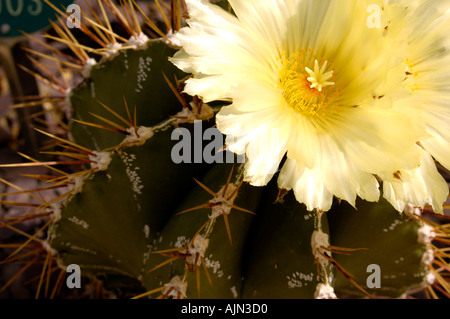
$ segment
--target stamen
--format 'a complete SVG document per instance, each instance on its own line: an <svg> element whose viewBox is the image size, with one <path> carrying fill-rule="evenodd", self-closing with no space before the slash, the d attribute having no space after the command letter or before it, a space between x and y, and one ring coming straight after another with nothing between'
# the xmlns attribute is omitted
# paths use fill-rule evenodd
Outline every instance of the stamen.
<svg viewBox="0 0 450 319"><path fill-rule="evenodd" d="M311 76L306 79L313 84L309 87L312 88L316 88L320 92L322 91L323 87L330 86L335 84L335 82L325 82L329 79L333 77L333 71L330 71L324 74L328 61L325 61L321 69L319 71L319 65L317 60L315 60L315 62L314 71L313 71L307 67L305 67L305 69L308 73Z"/></svg>
<svg viewBox="0 0 450 319"><path fill-rule="evenodd" d="M336 83L329 80L334 78L334 70L328 71L328 61L324 59L321 66L318 59L312 58L312 50L307 52L298 50L297 53L292 54L289 58L282 58L279 76L279 86L282 90L283 97L288 104L297 111L305 115L312 116L325 116L325 114L330 108L334 99L339 96L339 88L333 87Z"/></svg>

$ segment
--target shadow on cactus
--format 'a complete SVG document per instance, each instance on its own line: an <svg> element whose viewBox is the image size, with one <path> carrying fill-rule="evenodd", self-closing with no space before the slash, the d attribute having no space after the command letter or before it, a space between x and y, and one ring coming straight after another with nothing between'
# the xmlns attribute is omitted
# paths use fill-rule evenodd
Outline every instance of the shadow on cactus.
<svg viewBox="0 0 450 319"><path fill-rule="evenodd" d="M32 218L46 218L46 223L34 234L23 234L25 242L17 246L4 262L26 261L21 273L38 261L44 265L36 287L36 297L54 298L65 283L67 265L79 265L82 275L93 280L91 284L120 298L283 298L395 298L413 296L420 291L430 298L449 297L448 272L448 247L450 232L445 217L438 217L429 210L409 206L401 215L385 199L375 203L358 200L355 208L336 200L329 212L309 211L291 193L278 188L275 177L266 187L254 187L244 181L245 166L235 155L227 151L221 135L220 141L204 138L206 131L215 127L215 115L227 102L203 103L199 97L188 97L183 91L185 82L190 76L173 65L169 60L179 48L173 35L184 24L185 10L184 1L155 2L153 7L161 17L160 22L133 1L123 1L120 7L109 0L98 0L103 16L87 12L80 30L101 48L94 49L78 43L64 24L52 26L59 36L51 39L67 44L72 51L70 56L55 48L49 47L51 55L38 54L42 59L54 60L52 53L58 56L58 69L83 75L81 81L74 86L64 86L32 71L40 79L58 89L70 106L70 122L64 135L40 130L54 141L54 150L45 152L55 158L42 163L27 156L31 163L3 165L8 166L48 166L53 174L29 176L45 185L38 189L17 191L38 195L41 190L59 188L64 190L60 197L37 203L22 218L1 221L1 226L21 232L14 225ZM194 151L210 150L209 156L234 161L196 161ZM112 16L128 38L115 32L108 17ZM195 138L181 140L180 129ZM189 160L176 164L173 154ZM2 289L6 289L16 278L12 278ZM227 2L219 1L224 8L228 8ZM67 14L60 12L63 22ZM62 103L59 96L54 102Z"/></svg>

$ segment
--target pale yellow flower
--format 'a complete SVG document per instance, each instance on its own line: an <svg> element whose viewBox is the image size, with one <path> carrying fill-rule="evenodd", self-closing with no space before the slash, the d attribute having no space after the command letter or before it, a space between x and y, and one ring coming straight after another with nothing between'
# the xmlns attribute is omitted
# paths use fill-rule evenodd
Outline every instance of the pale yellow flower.
<svg viewBox="0 0 450 319"><path fill-rule="evenodd" d="M235 16L203 0L187 0L189 14L188 27L181 29L177 35L183 48L170 60L181 69L194 75L187 83L185 90L192 95L198 95L206 101L219 100L233 101L231 105L222 108L217 117L217 128L227 136L227 148L236 153L246 155L245 180L256 186L266 185L274 175L285 155L286 159L279 173L278 187L294 191L297 200L305 204L309 210L317 209L325 211L330 209L334 195L354 205L357 196L369 201L378 201L380 194L378 178L385 177L392 187L386 186L388 197L397 209L403 209L399 201L410 202L410 198L394 186L395 182L401 183L397 172L406 172L412 176L428 173L427 180L420 188L426 190L414 204L432 199L434 204L441 200L441 195L433 197L428 191L433 189L433 182L441 183L442 176L434 174L431 157L417 145L417 141L426 141L429 133L423 125L417 125L417 115L408 115L401 103L396 107L396 101L407 98L410 92L404 81L406 43L399 40L407 21L401 4L387 4L380 1L344 0L229 0ZM377 3L397 20L389 21L391 29L368 27L368 5Z"/></svg>
<svg viewBox="0 0 450 319"><path fill-rule="evenodd" d="M402 87L397 89L394 107L413 119L415 127L419 127L425 131L425 135L419 139L417 147L421 149L421 166L413 170L400 170L394 176L391 171L380 175L384 181L383 187L384 195L400 212L409 204L422 207L428 203L432 205L436 212L442 213L442 203L446 200L448 193L448 186L446 182L438 172L432 156L448 169L450 169L450 46L450 3L438 0L417 0L415 1L404 1L396 6L405 18L401 27L394 31L388 30L386 33L397 49L396 54L402 57L404 64L402 76Z"/></svg>

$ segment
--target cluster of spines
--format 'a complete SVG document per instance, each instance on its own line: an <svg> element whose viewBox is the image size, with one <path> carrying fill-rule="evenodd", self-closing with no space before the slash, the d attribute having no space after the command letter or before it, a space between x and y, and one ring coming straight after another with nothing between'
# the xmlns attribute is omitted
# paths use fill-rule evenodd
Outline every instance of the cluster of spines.
<svg viewBox="0 0 450 319"><path fill-rule="evenodd" d="M214 286L204 259L208 245L210 236L217 218L223 217L230 245L232 245L232 238L228 216L233 210L255 215L254 212L238 206L233 203L243 182L241 171L235 181L232 181L234 169L233 167L224 186L219 191L215 192L199 181L195 180L200 187L211 195L212 199L205 203L178 213L179 215L203 209L211 209L211 213L207 219L186 244L180 247L176 247L152 252L154 254L159 254L170 258L149 270L151 272L179 259L185 260L185 270L183 275L173 277L171 281L162 287L147 292L136 297L140 298L148 296L154 293L162 291L162 294L157 298L178 297L186 298L187 283L186 278L191 273L196 273L197 291L199 297L201 296L200 289L200 269L203 268L207 277L209 284ZM177 283L183 283L184 292L176 295L171 293L174 288L172 281L173 279ZM181 277L181 281L177 279Z"/></svg>

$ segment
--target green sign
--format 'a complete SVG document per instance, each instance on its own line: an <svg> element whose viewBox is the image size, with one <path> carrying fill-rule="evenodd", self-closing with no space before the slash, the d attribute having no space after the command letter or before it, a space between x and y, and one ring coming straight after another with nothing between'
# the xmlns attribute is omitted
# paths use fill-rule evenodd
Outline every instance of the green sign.
<svg viewBox="0 0 450 319"><path fill-rule="evenodd" d="M5 37L14 37L23 35L19 31L30 33L41 30L49 25L49 19L55 20L56 15L54 10L42 0L0 0L0 38ZM58 9L65 11L62 6L65 8L71 4L74 0L51 0L51 3L55 5ZM70 11L67 15L71 15Z"/></svg>

